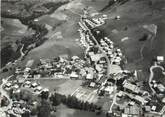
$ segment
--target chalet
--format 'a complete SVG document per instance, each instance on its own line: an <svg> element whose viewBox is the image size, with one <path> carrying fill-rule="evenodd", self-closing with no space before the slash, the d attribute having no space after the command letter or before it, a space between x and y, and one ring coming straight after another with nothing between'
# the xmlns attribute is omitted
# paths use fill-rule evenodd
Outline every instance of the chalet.
<svg viewBox="0 0 165 117"><path fill-rule="evenodd" d="M112 86L108 86L104 88L104 90L105 94L110 94L114 91L114 87Z"/></svg>
<svg viewBox="0 0 165 117"><path fill-rule="evenodd" d="M48 92L49 92L49 89L47 88L45 88L41 91Z"/></svg>
<svg viewBox="0 0 165 117"><path fill-rule="evenodd" d="M113 62L114 64L119 65L121 60L119 59L115 59Z"/></svg>
<svg viewBox="0 0 165 117"><path fill-rule="evenodd" d="M123 86L124 88L129 90L135 93L139 93L140 91L140 90L136 85L132 84L125 80L123 83Z"/></svg>
<svg viewBox="0 0 165 117"><path fill-rule="evenodd" d="M95 67L98 72L101 72L102 70L102 69L101 65L96 64Z"/></svg>
<svg viewBox="0 0 165 117"><path fill-rule="evenodd" d="M79 26L85 31L87 31L87 27L83 24L85 23L79 22L78 21Z"/></svg>
<svg viewBox="0 0 165 117"><path fill-rule="evenodd" d="M6 89L7 88L11 88L12 85L11 82L9 82L5 84Z"/></svg>
<svg viewBox="0 0 165 117"><path fill-rule="evenodd" d="M152 106L151 109L153 111L155 111L156 110L156 106Z"/></svg>
<svg viewBox="0 0 165 117"><path fill-rule="evenodd" d="M25 84L30 85L32 83L29 81L25 81Z"/></svg>
<svg viewBox="0 0 165 117"><path fill-rule="evenodd" d="M142 97L138 95L136 95L135 94L134 99L139 102L143 105L147 103L148 101Z"/></svg>
<svg viewBox="0 0 165 117"><path fill-rule="evenodd" d="M91 61L95 62L99 61L102 56L103 58L103 54L95 54L90 56L91 60Z"/></svg>
<svg viewBox="0 0 165 117"><path fill-rule="evenodd" d="M146 112L150 112L151 111L151 107L149 106L145 106L144 108Z"/></svg>
<svg viewBox="0 0 165 117"><path fill-rule="evenodd" d="M106 63L106 60L100 60L99 63L102 64Z"/></svg>
<svg viewBox="0 0 165 117"><path fill-rule="evenodd" d="M24 70L24 72L29 72L31 69L32 68L26 67Z"/></svg>
<svg viewBox="0 0 165 117"><path fill-rule="evenodd" d="M102 17L104 20L108 19L108 16L105 14L103 14Z"/></svg>
<svg viewBox="0 0 165 117"><path fill-rule="evenodd" d="M16 79L18 80L18 83L23 83L26 77L27 79L28 75L17 75Z"/></svg>
<svg viewBox="0 0 165 117"><path fill-rule="evenodd" d="M95 82L91 82L89 86L90 87L94 88L96 84Z"/></svg>
<svg viewBox="0 0 165 117"><path fill-rule="evenodd" d="M106 54L111 55L113 54L112 51L107 51L109 52Z"/></svg>
<svg viewBox="0 0 165 117"><path fill-rule="evenodd" d="M13 87L14 89L18 89L19 87L18 83L17 85L16 83Z"/></svg>
<svg viewBox="0 0 165 117"><path fill-rule="evenodd" d="M124 113L123 113L122 117L140 117L141 113L141 112L140 108L136 105L132 105L134 106L129 106L124 109Z"/></svg>
<svg viewBox="0 0 165 117"><path fill-rule="evenodd" d="M88 52L89 57L90 56L93 56L94 54L94 52Z"/></svg>
<svg viewBox="0 0 165 117"><path fill-rule="evenodd" d="M115 17L116 20L120 20L121 17L119 15Z"/></svg>
<svg viewBox="0 0 165 117"><path fill-rule="evenodd" d="M69 57L68 54L62 54L58 57L61 58L62 58L66 60L70 58Z"/></svg>
<svg viewBox="0 0 165 117"><path fill-rule="evenodd" d="M93 80L94 76L93 78L93 73L88 73L86 77L87 80Z"/></svg>
<svg viewBox="0 0 165 117"><path fill-rule="evenodd" d="M112 50L114 47L114 45L109 45L109 46Z"/></svg>
<svg viewBox="0 0 165 117"><path fill-rule="evenodd" d="M41 76L41 74L36 74L35 76L34 74L34 79L39 79Z"/></svg>
<svg viewBox="0 0 165 117"><path fill-rule="evenodd" d="M72 79L75 78L73 79L78 79L79 77L79 76L76 72L72 72L70 75L70 78Z"/></svg>
<svg viewBox="0 0 165 117"><path fill-rule="evenodd" d="M119 91L117 94L117 97L121 98L124 94L124 92L123 91Z"/></svg>
<svg viewBox="0 0 165 117"><path fill-rule="evenodd" d="M31 83L30 81L25 81L24 86L26 87L30 87Z"/></svg>
<svg viewBox="0 0 165 117"><path fill-rule="evenodd" d="M95 28L96 26L96 24L90 20L86 19L85 22L89 25L90 25L91 28Z"/></svg>
<svg viewBox="0 0 165 117"><path fill-rule="evenodd" d="M165 103L165 96L162 100L163 103Z"/></svg>
<svg viewBox="0 0 165 117"><path fill-rule="evenodd" d="M16 94L20 94L21 90L19 89L17 89L12 91L14 92L12 93Z"/></svg>
<svg viewBox="0 0 165 117"><path fill-rule="evenodd" d="M36 88L39 84L35 82L31 84L31 86L32 88Z"/></svg>
<svg viewBox="0 0 165 117"><path fill-rule="evenodd" d="M35 90L36 91L41 91L43 88L41 86L37 86Z"/></svg>
<svg viewBox="0 0 165 117"><path fill-rule="evenodd" d="M161 93L165 92L165 86L161 84L158 84L157 87L158 89Z"/></svg>
<svg viewBox="0 0 165 117"><path fill-rule="evenodd" d="M72 56L71 60L72 59L74 61L79 60L79 57L77 56Z"/></svg>
<svg viewBox="0 0 165 117"><path fill-rule="evenodd" d="M164 56L157 56L157 61L160 62L164 62Z"/></svg>
<svg viewBox="0 0 165 117"><path fill-rule="evenodd" d="M80 72L81 76L86 76L86 71L83 69L81 69Z"/></svg>

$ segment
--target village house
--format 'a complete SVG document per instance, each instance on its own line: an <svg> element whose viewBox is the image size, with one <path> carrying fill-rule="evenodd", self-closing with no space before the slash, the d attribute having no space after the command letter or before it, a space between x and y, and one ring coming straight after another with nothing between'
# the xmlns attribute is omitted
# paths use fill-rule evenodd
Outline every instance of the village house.
<svg viewBox="0 0 165 117"><path fill-rule="evenodd" d="M95 67L95 68L99 73L103 71L103 65L96 64Z"/></svg>
<svg viewBox="0 0 165 117"><path fill-rule="evenodd" d="M87 80L93 80L93 73L88 73L86 77Z"/></svg>
<svg viewBox="0 0 165 117"><path fill-rule="evenodd" d="M86 75L86 70L84 69L80 69L80 75L83 77L87 76Z"/></svg>
<svg viewBox="0 0 165 117"><path fill-rule="evenodd" d="M77 56L72 56L71 60L72 59L74 61L81 59Z"/></svg>
<svg viewBox="0 0 165 117"><path fill-rule="evenodd" d="M71 75L70 73L70 78L73 79L78 79L79 77L79 75L75 72L72 71Z"/></svg>
<svg viewBox="0 0 165 117"><path fill-rule="evenodd" d="M149 102L148 101L148 99L147 101L144 97L137 95L132 94L125 92L121 93L124 94L122 96L126 95L131 99L140 104L144 105Z"/></svg>
<svg viewBox="0 0 165 117"><path fill-rule="evenodd" d="M134 99L138 102L139 102L143 105L147 103L148 101L144 98L138 95L136 95L132 98Z"/></svg>
<svg viewBox="0 0 165 117"><path fill-rule="evenodd" d="M36 92L40 92L43 88L41 86L37 86L34 91Z"/></svg>
<svg viewBox="0 0 165 117"><path fill-rule="evenodd" d="M5 88L11 88L12 84L11 82L7 82L5 85Z"/></svg>
<svg viewBox="0 0 165 117"><path fill-rule="evenodd" d="M17 75L16 79L18 80L18 83L23 83L26 77L28 77L28 75Z"/></svg>
<svg viewBox="0 0 165 117"><path fill-rule="evenodd" d="M45 92L49 92L49 89L47 88L45 88L41 91Z"/></svg>
<svg viewBox="0 0 165 117"><path fill-rule="evenodd" d="M31 83L30 81L25 81L24 85L22 86L26 87L30 87Z"/></svg>
<svg viewBox="0 0 165 117"><path fill-rule="evenodd" d="M107 95L111 94L114 90L114 86L108 86L106 87L105 87L103 91L105 92L105 95Z"/></svg>
<svg viewBox="0 0 165 117"><path fill-rule="evenodd" d="M95 54L90 56L91 61L95 62L99 61L102 56L103 58L103 54Z"/></svg>
<svg viewBox="0 0 165 117"><path fill-rule="evenodd" d="M41 78L41 74L36 74L32 77L34 77L34 79L38 79Z"/></svg>
<svg viewBox="0 0 165 117"><path fill-rule="evenodd" d="M141 110L139 106L135 104L136 105L130 106L126 106L128 107L124 108L124 113L122 113L122 117L140 117L141 115Z"/></svg>
<svg viewBox="0 0 165 117"><path fill-rule="evenodd" d="M19 86L18 84L14 84L12 88L15 90L16 90L20 87Z"/></svg>
<svg viewBox="0 0 165 117"><path fill-rule="evenodd" d="M140 91L139 87L135 86L137 85L132 84L125 80L123 83L123 87L126 89L138 94Z"/></svg>
<svg viewBox="0 0 165 117"><path fill-rule="evenodd" d="M26 73L30 72L31 68L27 67L24 69L24 73Z"/></svg>
<svg viewBox="0 0 165 117"><path fill-rule="evenodd" d="M21 91L20 89L15 89L17 90L13 90L13 94L19 95Z"/></svg>
<svg viewBox="0 0 165 117"><path fill-rule="evenodd" d="M91 82L89 86L89 87L93 88L97 85L96 84L95 82Z"/></svg>
<svg viewBox="0 0 165 117"><path fill-rule="evenodd" d="M161 62L159 63L164 62L164 56L157 56L157 62Z"/></svg>
<svg viewBox="0 0 165 117"><path fill-rule="evenodd" d="M39 84L35 82L31 84L32 89L33 88L37 88L35 87L39 86Z"/></svg>

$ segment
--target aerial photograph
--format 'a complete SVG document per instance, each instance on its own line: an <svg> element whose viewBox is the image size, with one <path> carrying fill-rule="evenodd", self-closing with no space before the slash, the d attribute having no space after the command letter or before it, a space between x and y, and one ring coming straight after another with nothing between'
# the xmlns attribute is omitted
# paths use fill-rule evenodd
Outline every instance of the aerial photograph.
<svg viewBox="0 0 165 117"><path fill-rule="evenodd" d="M165 0L0 0L0 7L1 9L0 42L0 117L165 117Z"/></svg>

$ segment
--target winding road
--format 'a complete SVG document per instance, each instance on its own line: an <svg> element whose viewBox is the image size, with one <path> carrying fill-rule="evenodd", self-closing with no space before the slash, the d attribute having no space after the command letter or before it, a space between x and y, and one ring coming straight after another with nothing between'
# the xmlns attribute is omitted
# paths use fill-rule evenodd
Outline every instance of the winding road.
<svg viewBox="0 0 165 117"><path fill-rule="evenodd" d="M23 58L25 54L23 52L24 44L23 44L20 50L20 54L21 54L20 58L17 60L22 60L22 58Z"/></svg>
<svg viewBox="0 0 165 117"><path fill-rule="evenodd" d="M160 68L162 71L162 73L165 69L161 66L159 64L158 66L156 62L154 65L150 67L150 72L149 81L148 81L150 89L151 89L153 94L155 94L156 93L152 86L151 82L154 76L154 74L153 70L156 68ZM164 74L164 73L163 72L163 74Z"/></svg>

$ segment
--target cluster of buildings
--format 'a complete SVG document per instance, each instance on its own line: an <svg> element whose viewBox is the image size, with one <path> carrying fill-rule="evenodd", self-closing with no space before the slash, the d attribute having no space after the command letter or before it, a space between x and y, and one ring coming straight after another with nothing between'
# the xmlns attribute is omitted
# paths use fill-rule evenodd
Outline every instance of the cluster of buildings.
<svg viewBox="0 0 165 117"><path fill-rule="evenodd" d="M104 37L104 38L100 40L100 44L104 52L105 53L106 53L112 65L113 64L120 65L120 63L123 57L123 55L121 51L122 50L116 47L114 47L114 43L107 37Z"/></svg>
<svg viewBox="0 0 165 117"><path fill-rule="evenodd" d="M98 93L100 96L104 95L108 95L110 96L114 94L114 93L117 94L116 100L114 106L112 106L110 113L117 116L128 117L138 117L142 116L147 117L161 117L165 114L164 98L159 98L159 97L155 99L154 96L152 96L148 90L144 89L144 85L143 81L138 81L137 72L138 71L131 72L126 70L122 70L117 73L111 74L113 76L104 78L103 79L98 88ZM100 39L96 39L96 43L91 37L89 29L90 30L91 30L96 27L95 23L93 19L87 17L83 17L79 23L80 27L81 27L80 31L80 35L82 43L86 43L84 45L87 49L86 54L94 68L100 64L100 60L105 57L104 53L108 56L110 63L116 65L120 65L123 58L124 57L120 49L116 47L114 47L114 43L108 38L104 37ZM165 89L163 85L159 83L153 81L152 83L154 88L157 88L162 95L164 95L164 93ZM164 57L158 55L157 60L160 64L163 60L164 62ZM106 60L102 62L106 64L105 66L100 68L106 68L107 63L106 59L103 60ZM98 84L97 80L91 83L91 85ZM100 48L97 47L97 41L102 50L100 52ZM97 29L96 34L102 33L98 30ZM99 24L104 24L101 20ZM100 76L101 73L102 72L97 71ZM102 73L106 74L106 71ZM125 102L126 103L121 103L121 102ZM99 38L99 35L98 37L95 38Z"/></svg>
<svg viewBox="0 0 165 117"><path fill-rule="evenodd" d="M102 87L103 88L99 90L99 93L111 95L113 95L114 92L118 92L116 93L117 95L115 101L115 103L110 110L112 111L108 112L114 115L118 115L120 117L142 117L140 116L149 117L163 117L163 116L165 112L164 98L159 98L161 97L156 98L156 97L151 95L149 91L147 91L143 86L145 85L141 82L134 79L137 79L135 75L131 72L128 73L122 72L124 73L117 74L110 78L105 81Z"/></svg>
<svg viewBox="0 0 165 117"><path fill-rule="evenodd" d="M157 94L161 95L165 94L165 86L161 83L154 80L151 81L151 86L153 87Z"/></svg>
<svg viewBox="0 0 165 117"><path fill-rule="evenodd" d="M150 92L144 89L144 83L138 80L137 71L133 71L122 70L112 74L107 74L109 69L108 68L109 64L116 65L120 66L121 62L123 59L123 55L121 51L118 47L115 47L113 42L107 37L102 37L101 39L97 39L92 35L90 29L94 29L94 28L104 24L107 17L105 14L102 18L96 18L82 17L79 23L81 28L79 29L80 35L80 43L86 48L84 60L76 56L69 57L66 55L62 55L58 57L51 59L41 59L37 67L33 68L29 67L32 65L26 65L25 69L17 68L15 72L15 80L7 82L3 87L5 91L9 92L12 90L12 94L19 94L23 88L33 93L31 94L39 95L43 91L49 91L49 89L43 87L37 82L34 80L41 79L80 79L84 81L84 85L98 90L98 95L111 97L110 96L116 94L113 98L113 104L109 110L110 114L121 117L142 117L140 116L149 117L163 117L165 110L165 98L162 98L165 94L165 87L161 84L153 80L152 83L153 87L158 90L162 94L161 98L157 97L151 95ZM30 111L26 106L22 107L21 105L26 104L26 102L22 100L16 100L13 104L11 109L8 110L8 112L16 115L21 115L26 111ZM162 56L156 57L159 63L165 60ZM96 32L97 34L102 33L97 30ZM31 64L31 62L28 63Z"/></svg>
<svg viewBox="0 0 165 117"><path fill-rule="evenodd" d="M33 108L33 104L28 102L28 100L32 99L32 97L27 97L30 95L35 96L35 95L37 96L41 94L41 92L49 92L49 89L43 87L38 83L35 81L24 80L25 81L21 83L20 84L16 78L15 80L9 81L6 82L2 87L5 92L7 92L8 96L9 96L9 100L5 101L9 104L3 106L4 108L1 110L5 109L4 117L7 117L7 115L12 115L18 117L22 117L20 116L26 112L31 113L31 108ZM26 91L27 93L27 94L25 93ZM4 107L6 106L6 108Z"/></svg>

